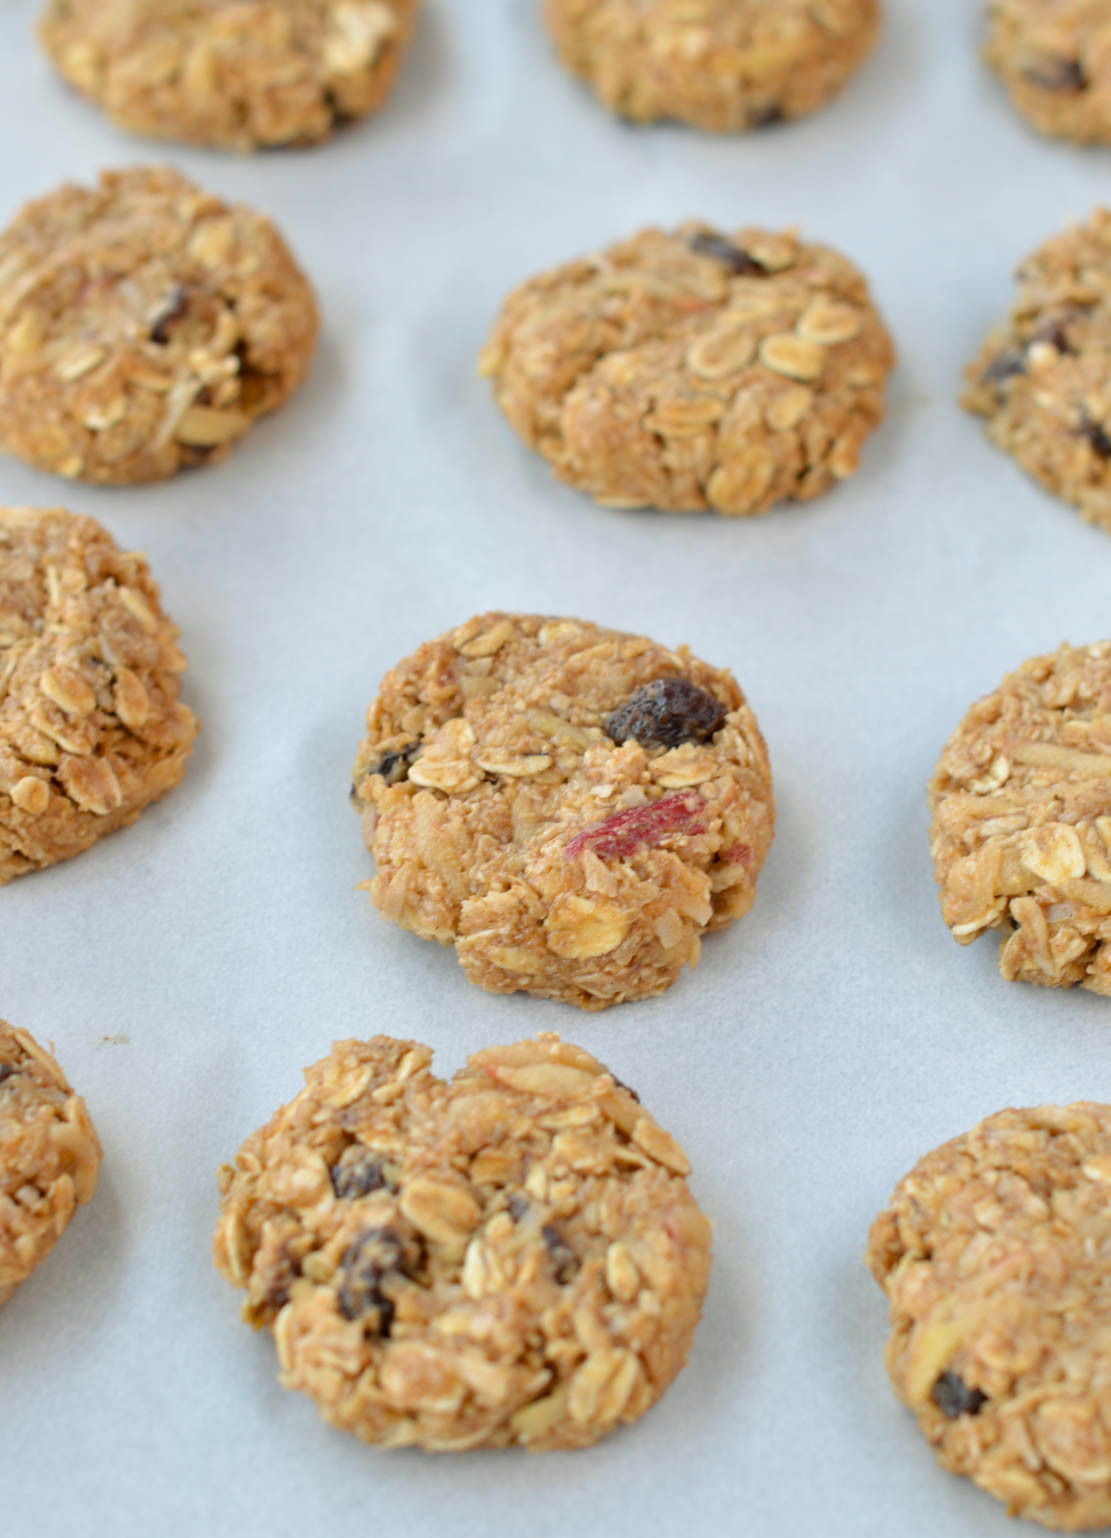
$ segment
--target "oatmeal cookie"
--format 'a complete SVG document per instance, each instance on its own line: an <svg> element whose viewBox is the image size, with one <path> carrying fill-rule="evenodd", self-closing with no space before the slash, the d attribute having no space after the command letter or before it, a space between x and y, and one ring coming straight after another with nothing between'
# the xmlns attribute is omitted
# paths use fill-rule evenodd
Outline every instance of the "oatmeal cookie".
<svg viewBox="0 0 1111 1538"><path fill-rule="evenodd" d="M697 1323L710 1269L710 1226L687 1191L685 1153L600 1062L553 1034L475 1053L449 1083L431 1074L429 1048L383 1036L337 1043L331 1055L305 1071L306 1088L245 1142L234 1164L219 1173L224 1202L213 1249L218 1269L247 1293L243 1317L275 1335L284 1386L308 1392L330 1423L371 1443L449 1451L516 1444L535 1449L584 1447L649 1409L683 1366Z"/></svg>
<svg viewBox="0 0 1111 1538"><path fill-rule="evenodd" d="M201 191L173 170L142 168L103 174L93 190L70 184L23 208L0 238L0 446L38 468L94 482L129 483L163 479L180 468L220 459L260 415L281 405L306 376L315 343L317 314L311 289L272 223L241 206L230 206Z"/></svg>
<svg viewBox="0 0 1111 1538"><path fill-rule="evenodd" d="M635 121L676 120L716 133L743 130L813 113L838 92L871 51L881 18L877 0L667 0L544 0L545 19L565 67L588 82L608 109Z"/></svg>
<svg viewBox="0 0 1111 1538"><path fill-rule="evenodd" d="M496 400L519 436L548 460L557 476L608 506L755 515L783 498L808 499L856 471L862 443L884 417L884 383L894 361L892 344L859 271L827 247L805 244L794 235L743 229L727 237L692 222L670 233L651 229L595 255L559 267L521 285L506 301L480 358L480 373L491 379Z"/></svg>
<svg viewBox="0 0 1111 1538"><path fill-rule="evenodd" d="M1075 984L1111 996L1111 702L1111 641L1081 648L1063 645L1056 653L1033 658L1005 678L997 690L973 706L946 745L929 786L931 848L944 919L960 944L969 944L991 927L1004 930L999 963L1003 976L1059 988Z"/></svg>
<svg viewBox="0 0 1111 1538"><path fill-rule="evenodd" d="M1111 12L1105 0L989 0L985 59L1001 77L1017 110L1040 132L1080 142L1111 143Z"/></svg>
<svg viewBox="0 0 1111 1538"><path fill-rule="evenodd" d="M197 730L196 718L179 700L179 676L186 665L143 556L120 551L102 526L59 509L0 508L0 882L77 855L99 838L135 821L145 807L179 782Z"/></svg>
<svg viewBox="0 0 1111 1538"><path fill-rule="evenodd" d="M142 135L240 151L315 142L327 138L337 126L378 110L389 96L415 21L418 0L95 0L49 0L38 29L41 41L63 78L126 130Z"/></svg>
<svg viewBox="0 0 1111 1538"><path fill-rule="evenodd" d="M53 1247L79 1204L87 1203L94 1191L102 1150L82 1100L74 1094L57 1062L26 1033L0 1020L0 1306L6 1301Z"/></svg>
<svg viewBox="0 0 1111 1538"><path fill-rule="evenodd" d="M453 946L469 980L495 992L525 991L594 1009L663 992L699 954L700 936L748 912L773 831L774 805L767 753L754 717L733 677L694 658L685 647L672 652L648 640L575 620L490 613L426 644L387 675L367 715L368 732L355 761L353 795L377 869L370 897L383 914L422 937Z"/></svg>
<svg viewBox="0 0 1111 1538"><path fill-rule="evenodd" d="M988 435L1045 488L1076 506L1085 519L1111 532L1111 212L1099 208L1085 224L1074 226L1043 244L1018 268L1019 295L1007 323L993 331L967 370L962 404L972 413L985 417Z"/></svg>
<svg viewBox="0 0 1111 1538"><path fill-rule="evenodd" d="M867 1261L890 1302L892 1332L885 1358L896 1393L914 1412L945 1469L968 1476L1017 1514L1065 1531L1111 1524L1111 1352L1111 1292L1107 1284L1107 1255L1111 1247L1111 1106L1083 1103L998 1112L970 1132L930 1152L901 1183L871 1230Z"/></svg>

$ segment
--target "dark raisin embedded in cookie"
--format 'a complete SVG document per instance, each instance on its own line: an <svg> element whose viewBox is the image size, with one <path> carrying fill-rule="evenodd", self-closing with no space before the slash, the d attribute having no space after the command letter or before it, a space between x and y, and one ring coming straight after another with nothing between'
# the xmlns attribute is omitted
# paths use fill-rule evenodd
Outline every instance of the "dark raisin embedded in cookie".
<svg viewBox="0 0 1111 1538"><path fill-rule="evenodd" d="M710 257L722 263L735 275L766 275L767 269L747 252L717 233L699 231L690 237L690 249L697 254Z"/></svg>
<svg viewBox="0 0 1111 1538"><path fill-rule="evenodd" d="M345 1319L361 1321L381 1337L389 1337L394 1315L394 1304L381 1289L387 1278L404 1276L404 1246L401 1236L394 1230L384 1227L364 1229L347 1248L340 1263L340 1281L337 1295L338 1309Z"/></svg>
<svg viewBox="0 0 1111 1538"><path fill-rule="evenodd" d="M1089 83L1085 70L1077 59L1067 58L1056 58L1040 61L1024 70L1024 78L1035 86L1050 92L1077 92L1086 89Z"/></svg>
<svg viewBox="0 0 1111 1538"><path fill-rule="evenodd" d="M336 1196L345 1199L356 1199L391 1186L382 1159L360 1143L354 1143L349 1146L331 1168L332 1183Z"/></svg>
<svg viewBox="0 0 1111 1538"><path fill-rule="evenodd" d="M946 1371L939 1376L931 1391L931 1399L949 1420L964 1415L977 1416L989 1398L979 1388L970 1388L956 1372Z"/></svg>
<svg viewBox="0 0 1111 1538"><path fill-rule="evenodd" d="M684 678L662 678L641 686L606 719L606 732L618 744L632 738L644 746L658 745L671 749L685 742L701 742L710 739L725 721L725 708L715 697Z"/></svg>

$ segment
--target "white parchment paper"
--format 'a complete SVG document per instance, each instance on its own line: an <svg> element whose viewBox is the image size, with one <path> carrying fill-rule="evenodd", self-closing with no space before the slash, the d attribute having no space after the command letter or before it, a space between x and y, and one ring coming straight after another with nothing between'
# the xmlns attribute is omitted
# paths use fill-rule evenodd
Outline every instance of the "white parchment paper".
<svg viewBox="0 0 1111 1538"><path fill-rule="evenodd" d="M1094 996L1003 984L991 940L960 950L940 923L927 851L923 787L943 741L969 703L1028 654L1107 636L1111 541L1030 484L953 403L960 367L1011 300L1010 269L1038 241L1109 193L1111 157L1037 139L977 61L978 7L963 0L890 0L882 46L842 99L809 122L734 139L619 125L554 64L532 0L430 0L397 95L383 115L315 151L237 158L126 139L57 83L31 41L29 0L0 10L0 217L64 180L144 159L170 161L213 190L273 214L319 289L326 330L311 383L224 463L152 488L95 491L0 462L0 501L70 505L148 553L191 662L186 691L205 728L183 785L128 832L0 893L0 1014L52 1043L103 1135L100 1188L46 1264L0 1313L3 1538L302 1538L718 1535L876 1538L1013 1533L1001 1507L942 1472L889 1391L881 1361L887 1309L861 1262L869 1221L919 1154L1004 1105L1111 1096L1111 1004ZM576 1455L380 1455L325 1427L308 1401L279 1390L271 1342L238 1323L238 1298L210 1267L216 1166L300 1084L300 1070L342 1035L387 1031L428 1040L449 1074L471 1049L555 1028L608 1061L690 1151L694 1191L716 1223L715 1275L689 1366L657 1409L636 1427ZM473 989L448 954L380 921L354 886L371 872L345 792L365 708L384 670L427 638L488 606L580 615L678 644L737 672L770 742L781 819L754 910L662 999L598 1014ZM603 511L562 487L517 443L474 375L474 357L504 291L533 271L636 230L686 217L802 228L842 248L868 271L901 350L888 423L869 445L860 475L826 499L749 522Z"/></svg>

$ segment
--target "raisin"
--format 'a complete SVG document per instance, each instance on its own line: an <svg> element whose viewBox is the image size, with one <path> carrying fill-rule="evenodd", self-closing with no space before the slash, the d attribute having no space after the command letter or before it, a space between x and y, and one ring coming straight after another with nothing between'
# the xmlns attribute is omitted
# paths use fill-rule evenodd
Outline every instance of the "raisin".
<svg viewBox="0 0 1111 1538"><path fill-rule="evenodd" d="M409 767L419 753L421 743L414 741L399 749L387 751L376 764L366 770L367 776L380 775L388 785L398 784L407 777Z"/></svg>
<svg viewBox="0 0 1111 1538"><path fill-rule="evenodd" d="M718 234L706 232L698 232L689 239L689 247L694 253L710 257L726 265L734 275L766 275L767 269L759 262L742 249Z"/></svg>
<svg viewBox="0 0 1111 1538"><path fill-rule="evenodd" d="M653 802L617 813L596 826L584 830L569 841L564 854L572 859L588 848L602 859L624 857L634 853L643 846L656 847L669 833L680 831L691 835L704 832L704 824L698 820L699 813L705 810L704 799L696 791L680 791Z"/></svg>
<svg viewBox="0 0 1111 1538"><path fill-rule="evenodd" d="M511 1194L507 1199L506 1208L514 1222L518 1222L529 1211L529 1203L525 1198L517 1194Z"/></svg>
<svg viewBox="0 0 1111 1538"><path fill-rule="evenodd" d="M581 1261L562 1235L558 1228L550 1224L545 1224L541 1231L551 1261L556 1282L561 1285L567 1284L580 1269Z"/></svg>
<svg viewBox="0 0 1111 1538"><path fill-rule="evenodd" d="M1073 354L1074 350L1069 343L1066 330L1067 325L1076 318L1078 311L1074 311L1053 317L1044 322L1031 336L1030 343L1042 342L1052 346L1059 354Z"/></svg>
<svg viewBox="0 0 1111 1538"><path fill-rule="evenodd" d="M0 1062L0 1084L2 1084L6 1079L15 1075L16 1071L14 1067L4 1062Z"/></svg>
<svg viewBox="0 0 1111 1538"><path fill-rule="evenodd" d="M175 284L152 321L150 327L150 340L158 345L166 345L171 339L171 328L174 322L182 317L188 309L190 300L189 290L181 284Z"/></svg>
<svg viewBox="0 0 1111 1538"><path fill-rule="evenodd" d="M1077 59L1059 58L1050 58L1025 70L1024 78L1031 84L1051 92L1079 92L1085 90L1090 82L1082 64Z"/></svg>
<svg viewBox="0 0 1111 1538"><path fill-rule="evenodd" d="M1091 419L1086 419L1081 424L1079 432L1089 443L1096 454L1105 459L1111 459L1111 439L1101 424Z"/></svg>
<svg viewBox="0 0 1111 1538"><path fill-rule="evenodd" d="M769 127L781 124L786 120L781 104L773 103L757 111L752 120L754 127Z"/></svg>
<svg viewBox="0 0 1111 1538"><path fill-rule="evenodd" d="M998 382L1026 372L1026 347L1011 346L1002 350L983 371L981 378L984 383Z"/></svg>
<svg viewBox="0 0 1111 1538"><path fill-rule="evenodd" d="M353 1199L367 1195L381 1189L396 1190L396 1186L386 1176L381 1159L364 1146L355 1142L347 1148L330 1170L333 1187L337 1197L343 1199Z"/></svg>
<svg viewBox="0 0 1111 1538"><path fill-rule="evenodd" d="M374 1333L384 1338L390 1335L395 1307L382 1290L382 1284L389 1276L405 1276L403 1241L395 1230L385 1227L365 1229L348 1247L340 1261L339 1311L347 1320L361 1320L371 1325Z"/></svg>
<svg viewBox="0 0 1111 1538"><path fill-rule="evenodd" d="M948 1419L955 1419L963 1415L977 1416L989 1397L980 1390L969 1387L958 1374L947 1370L939 1376L931 1390L931 1398L935 1404Z"/></svg>
<svg viewBox="0 0 1111 1538"><path fill-rule="evenodd" d="M687 679L679 677L657 679L636 689L629 699L610 714L605 723L605 730L615 743L623 743L631 737L643 746L659 745L670 749L686 742L707 740L721 727L726 715L725 709L716 698Z"/></svg>

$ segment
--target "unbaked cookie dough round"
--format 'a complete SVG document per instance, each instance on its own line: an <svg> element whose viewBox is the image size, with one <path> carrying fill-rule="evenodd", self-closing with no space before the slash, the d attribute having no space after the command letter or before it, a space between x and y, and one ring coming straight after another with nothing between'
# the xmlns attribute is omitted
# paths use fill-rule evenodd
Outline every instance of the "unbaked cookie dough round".
<svg viewBox="0 0 1111 1538"><path fill-rule="evenodd" d="M490 612L426 644L387 675L367 716L368 733L357 754L352 792L378 872L369 891L381 914L419 935L453 947L468 979L497 993L525 991L593 1009L661 993L699 956L701 936L748 912L773 834L774 802L766 749L752 712L732 675L679 650L578 620Z"/></svg>
<svg viewBox="0 0 1111 1538"><path fill-rule="evenodd" d="M93 0L50 0L40 20L39 37L62 78L97 105L119 126L136 134L240 151L310 143L327 138L339 125L379 110L390 93L416 19L417 0Z"/></svg>
<svg viewBox="0 0 1111 1538"><path fill-rule="evenodd" d="M999 967L1004 977L1056 987L1078 985L1105 995L1111 990L1111 641L1082 647L1062 645L1057 652L1031 659L1005 678L999 688L972 707L946 745L929 786L931 848L944 919L960 944L969 944L990 928L1003 931Z"/></svg>
<svg viewBox="0 0 1111 1538"><path fill-rule="evenodd" d="M1111 1106L1081 1103L1000 1112L925 1156L900 1184L871 1231L867 1261L890 1302L891 1332L885 1359L896 1394L915 1414L944 1469L968 1476L1015 1514L1064 1531L1111 1524L1111 1430L1105 1416L1111 1389L1111 1292L1107 1284L1107 1256L1111 1246Z"/></svg>
<svg viewBox="0 0 1111 1538"><path fill-rule="evenodd" d="M0 446L33 466L74 479L119 484L160 480L182 468L221 459L259 416L282 405L307 374L319 325L313 292L272 223L240 205L227 205L168 168L104 172L93 189L70 184L24 207L0 238Z"/></svg>
<svg viewBox="0 0 1111 1538"><path fill-rule="evenodd" d="M0 1304L5 1303L56 1243L78 1206L87 1202L94 1192L102 1149L82 1100L74 1094L57 1062L29 1034L0 1020Z"/></svg>
<svg viewBox="0 0 1111 1538"><path fill-rule="evenodd" d="M1083 143L1111 143L1111 12L1105 0L989 0L985 58L1001 77L1017 110L1039 131Z"/></svg>
<svg viewBox="0 0 1111 1538"><path fill-rule="evenodd" d="M219 1173L224 1204L213 1248L218 1269L245 1292L244 1318L274 1332L284 1386L308 1392L330 1423L371 1443L450 1451L515 1444L537 1449L584 1447L651 1408L686 1361L710 1269L710 1226L687 1190L687 1156L622 1083L582 1049L544 1034L532 1041L476 1052L449 1083L432 1074L428 1047L383 1036L337 1043L331 1055L307 1069L303 1091L245 1142L235 1162Z"/></svg>
<svg viewBox="0 0 1111 1538"><path fill-rule="evenodd" d="M813 113L835 95L871 52L880 22L879 0L544 0L544 14L561 60L570 71L586 80L609 110L636 121L677 120L714 133L743 130Z"/></svg>
<svg viewBox="0 0 1111 1538"><path fill-rule="evenodd" d="M691 222L669 233L652 228L594 255L565 264L522 284L505 302L479 360L480 373L491 380L495 399L518 435L548 461L557 476L604 505L744 515L760 513L782 499L808 500L857 470L862 444L884 417L884 385L895 360L892 343L860 272L845 258L825 246L804 243L795 234L746 229L727 235Z"/></svg>
<svg viewBox="0 0 1111 1538"><path fill-rule="evenodd" d="M161 609L159 593L142 555L120 551L100 524L59 509L0 508L0 882L72 857L102 837L135 821L146 806L179 783L198 727L194 715L179 699L180 676L187 664L176 643L177 629Z"/></svg>
<svg viewBox="0 0 1111 1538"><path fill-rule="evenodd" d="M1077 507L1083 517L1111 533L1111 211L1098 208L1087 222L1069 228L1042 244L1018 269L1018 296L1007 322L993 330L967 370L962 403L969 412L985 417L988 435L1045 488Z"/></svg>

